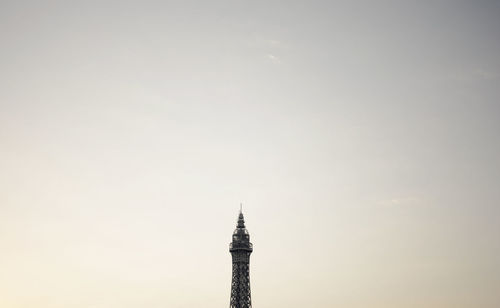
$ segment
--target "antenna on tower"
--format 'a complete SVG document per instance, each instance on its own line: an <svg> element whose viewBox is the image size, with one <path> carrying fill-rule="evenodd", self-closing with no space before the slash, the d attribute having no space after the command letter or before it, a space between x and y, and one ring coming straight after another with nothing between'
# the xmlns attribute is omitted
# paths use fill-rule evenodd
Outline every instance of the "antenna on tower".
<svg viewBox="0 0 500 308"><path fill-rule="evenodd" d="M240 213L242 213L242 203L240 201Z"/></svg>

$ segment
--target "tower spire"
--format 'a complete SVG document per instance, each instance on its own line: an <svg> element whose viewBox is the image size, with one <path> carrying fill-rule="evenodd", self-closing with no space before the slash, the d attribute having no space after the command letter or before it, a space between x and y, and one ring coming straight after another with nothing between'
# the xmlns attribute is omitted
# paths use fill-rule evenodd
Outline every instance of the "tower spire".
<svg viewBox="0 0 500 308"><path fill-rule="evenodd" d="M240 211L236 228L233 234L232 241L229 246L229 250L232 256L232 280L231 287L230 308L251 308L250 278L249 275L249 263L250 255L253 250L253 246L250 241L250 237L245 225L244 217L242 211L242 205L240 202Z"/></svg>

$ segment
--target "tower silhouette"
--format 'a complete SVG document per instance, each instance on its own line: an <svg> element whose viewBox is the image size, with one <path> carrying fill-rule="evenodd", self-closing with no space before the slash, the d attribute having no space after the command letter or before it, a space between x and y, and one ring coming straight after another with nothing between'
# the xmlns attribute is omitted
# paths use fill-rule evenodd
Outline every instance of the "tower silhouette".
<svg viewBox="0 0 500 308"><path fill-rule="evenodd" d="M230 308L252 308L251 299L250 284L249 267L250 255L253 250L253 246L250 242L249 234L246 228L243 214L240 208L237 226L233 234L232 241L229 246L229 250L232 256L232 281L231 285Z"/></svg>

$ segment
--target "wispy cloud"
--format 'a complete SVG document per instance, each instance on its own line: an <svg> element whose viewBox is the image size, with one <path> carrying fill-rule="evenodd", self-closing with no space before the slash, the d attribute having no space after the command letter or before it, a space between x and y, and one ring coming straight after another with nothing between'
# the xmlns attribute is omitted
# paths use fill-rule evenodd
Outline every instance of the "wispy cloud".
<svg viewBox="0 0 500 308"><path fill-rule="evenodd" d="M258 34L254 34L243 39L243 44L264 56L267 60L274 64L283 64L282 56L289 49L289 45L283 41L278 39Z"/></svg>
<svg viewBox="0 0 500 308"><path fill-rule="evenodd" d="M281 64L281 59L278 57L272 54L267 54L266 57L274 64Z"/></svg>

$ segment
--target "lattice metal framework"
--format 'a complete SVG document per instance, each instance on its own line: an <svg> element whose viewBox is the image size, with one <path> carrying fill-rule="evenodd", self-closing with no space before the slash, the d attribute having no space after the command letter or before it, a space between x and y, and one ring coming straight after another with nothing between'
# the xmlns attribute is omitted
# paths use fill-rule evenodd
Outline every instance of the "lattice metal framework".
<svg viewBox="0 0 500 308"><path fill-rule="evenodd" d="M251 308L250 276L249 275L249 265L250 255L253 250L253 246L250 242L249 234L245 226L244 218L242 213L240 210L237 227L233 234L232 242L230 243L229 250L232 256L232 282L231 287L230 308Z"/></svg>

